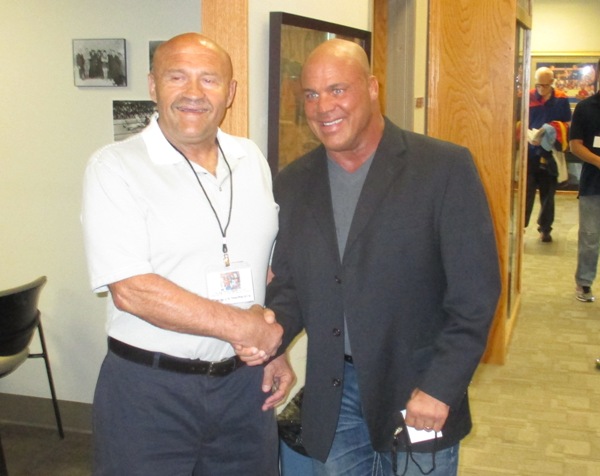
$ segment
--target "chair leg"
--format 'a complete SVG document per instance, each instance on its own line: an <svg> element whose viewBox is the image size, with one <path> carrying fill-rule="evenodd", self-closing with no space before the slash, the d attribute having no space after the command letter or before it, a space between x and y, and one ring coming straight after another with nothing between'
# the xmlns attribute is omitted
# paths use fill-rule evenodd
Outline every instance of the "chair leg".
<svg viewBox="0 0 600 476"><path fill-rule="evenodd" d="M64 439L64 434L61 417L54 385L51 369L46 346L42 325L41 321L40 319L38 326L39 336L42 348L42 357L44 361L46 368L50 390L51 394L58 431L61 439Z"/></svg>
<svg viewBox="0 0 600 476"><path fill-rule="evenodd" d="M8 472L6 464L6 462L3 450L1 436L0 437L0 476L8 476Z"/></svg>

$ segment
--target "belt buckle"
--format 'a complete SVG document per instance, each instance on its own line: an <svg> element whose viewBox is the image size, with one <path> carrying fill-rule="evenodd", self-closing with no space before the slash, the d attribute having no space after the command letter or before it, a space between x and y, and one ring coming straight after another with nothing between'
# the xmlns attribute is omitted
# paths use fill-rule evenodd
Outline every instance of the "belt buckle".
<svg viewBox="0 0 600 476"><path fill-rule="evenodd" d="M215 362L211 361L210 360L207 373L210 377L211 376L214 374L215 368Z"/></svg>

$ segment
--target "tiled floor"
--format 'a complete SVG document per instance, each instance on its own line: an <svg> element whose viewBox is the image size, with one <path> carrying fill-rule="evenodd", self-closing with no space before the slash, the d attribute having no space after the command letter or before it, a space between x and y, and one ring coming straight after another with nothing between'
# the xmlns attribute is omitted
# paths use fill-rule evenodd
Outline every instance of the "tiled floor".
<svg viewBox="0 0 600 476"><path fill-rule="evenodd" d="M575 300L573 279L577 237L577 202L575 196L557 196L557 216L552 243L541 243L533 225L527 230L525 248L522 304L505 366L481 365L475 375L471 390L474 419L474 432L462 443L459 476L494 476L507 475L530 476L600 476L600 372L594 368L595 357L600 357L600 303L581 303ZM90 435L68 434L65 440L59 440L55 430L33 430L3 424L1 430L11 476L82 476L90 474ZM596 289L600 299L600 281Z"/></svg>
<svg viewBox="0 0 600 476"><path fill-rule="evenodd" d="M541 243L535 229L535 212L526 235L523 271L523 289L521 309L510 346L506 364L502 366L481 365L476 373L471 390L475 429L462 445L459 475L464 476L520 475L525 476L545 475L600 476L600 372L594 368L595 358L600 356L600 302L582 303L575 299L573 278L576 262L577 230L577 198L573 195L558 195L552 243Z"/></svg>

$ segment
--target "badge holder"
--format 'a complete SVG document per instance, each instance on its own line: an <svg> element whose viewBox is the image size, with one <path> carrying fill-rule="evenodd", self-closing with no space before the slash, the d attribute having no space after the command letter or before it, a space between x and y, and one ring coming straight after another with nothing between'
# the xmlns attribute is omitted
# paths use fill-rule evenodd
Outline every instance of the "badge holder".
<svg viewBox="0 0 600 476"><path fill-rule="evenodd" d="M254 302L254 293L251 267L248 263L242 262L235 262L227 266L211 266L206 270L207 298L226 304L236 304Z"/></svg>

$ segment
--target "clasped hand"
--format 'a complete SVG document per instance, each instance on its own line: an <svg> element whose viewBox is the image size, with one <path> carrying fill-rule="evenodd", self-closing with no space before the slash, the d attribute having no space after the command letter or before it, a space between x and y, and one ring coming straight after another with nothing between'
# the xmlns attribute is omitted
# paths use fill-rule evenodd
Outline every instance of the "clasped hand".
<svg viewBox="0 0 600 476"><path fill-rule="evenodd" d="M282 342L283 330L282 326L276 322L275 316L274 312L259 305L254 305L246 311L249 315L248 327L246 336L243 342L233 344L236 353L248 366L259 365L265 362L275 355Z"/></svg>

